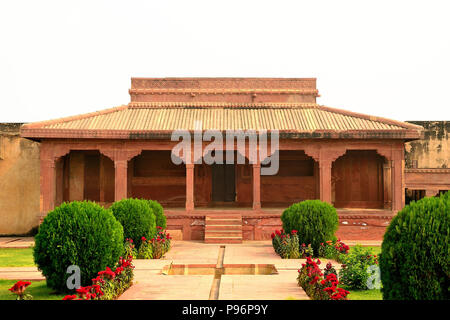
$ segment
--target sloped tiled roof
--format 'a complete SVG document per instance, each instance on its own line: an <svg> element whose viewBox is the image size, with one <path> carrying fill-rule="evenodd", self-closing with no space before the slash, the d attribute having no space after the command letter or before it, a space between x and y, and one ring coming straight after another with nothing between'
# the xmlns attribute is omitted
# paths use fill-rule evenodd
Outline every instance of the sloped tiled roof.
<svg viewBox="0 0 450 320"><path fill-rule="evenodd" d="M370 116L324 106L313 103L265 103L201 102L131 102L129 104L93 113L24 125L21 130L22 136L35 139L46 138L151 138L169 134L174 130L194 130L196 121L201 121L203 130L278 130L283 134L290 134L292 138L382 138L415 139L419 138L422 127L407 123L376 117Z"/></svg>

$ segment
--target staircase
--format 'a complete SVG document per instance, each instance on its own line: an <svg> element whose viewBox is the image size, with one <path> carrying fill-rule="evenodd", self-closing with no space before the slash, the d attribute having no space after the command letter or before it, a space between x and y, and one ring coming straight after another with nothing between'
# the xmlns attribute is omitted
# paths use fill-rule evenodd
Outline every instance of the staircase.
<svg viewBox="0 0 450 320"><path fill-rule="evenodd" d="M205 243L219 243L223 244L238 243L242 243L242 215L225 213L223 214L206 215L205 220Z"/></svg>

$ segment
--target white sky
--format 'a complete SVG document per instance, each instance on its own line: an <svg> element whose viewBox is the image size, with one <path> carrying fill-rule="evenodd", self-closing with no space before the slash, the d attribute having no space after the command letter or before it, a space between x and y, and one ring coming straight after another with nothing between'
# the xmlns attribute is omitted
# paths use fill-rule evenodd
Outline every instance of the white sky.
<svg viewBox="0 0 450 320"><path fill-rule="evenodd" d="M131 77L316 77L320 96L317 103L348 110L400 120L450 120L450 1L311 1L214 1L111 1L40 1L0 0L0 122L32 122L95 111L127 103Z"/></svg>

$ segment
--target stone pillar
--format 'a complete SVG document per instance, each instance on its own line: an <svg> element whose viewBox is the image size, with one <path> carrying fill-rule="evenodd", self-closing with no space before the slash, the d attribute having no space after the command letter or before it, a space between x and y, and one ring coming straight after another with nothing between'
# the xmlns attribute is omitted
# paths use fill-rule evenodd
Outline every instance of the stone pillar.
<svg viewBox="0 0 450 320"><path fill-rule="evenodd" d="M261 209L260 190L260 179L261 167L260 163L252 164L253 168L253 210L257 210Z"/></svg>
<svg viewBox="0 0 450 320"><path fill-rule="evenodd" d="M320 200L332 204L331 181L331 173L332 161L329 159L319 159L320 182Z"/></svg>
<svg viewBox="0 0 450 320"><path fill-rule="evenodd" d="M392 211L398 211L402 209L404 205L404 194L403 179L402 158L397 155L394 158L392 162L391 176L392 182Z"/></svg>
<svg viewBox="0 0 450 320"><path fill-rule="evenodd" d="M114 161L115 171L115 201L118 201L127 198L127 160L116 160Z"/></svg>
<svg viewBox="0 0 450 320"><path fill-rule="evenodd" d="M105 166L104 161L105 163L105 157L102 155L100 155L100 170L99 174L100 186L100 203L104 203L105 201L105 189L106 185L105 170Z"/></svg>
<svg viewBox="0 0 450 320"><path fill-rule="evenodd" d="M54 210L55 196L55 161L53 157L49 159L41 159L40 162L40 209L39 222L41 223L49 211Z"/></svg>
<svg viewBox="0 0 450 320"><path fill-rule="evenodd" d="M388 209L392 208L392 184L391 180L392 180L391 174L391 170L392 162L388 160L387 159L383 165L383 184L384 196L383 194L384 202L384 209Z"/></svg>
<svg viewBox="0 0 450 320"><path fill-rule="evenodd" d="M194 164L186 164L186 211L192 211L194 208Z"/></svg>

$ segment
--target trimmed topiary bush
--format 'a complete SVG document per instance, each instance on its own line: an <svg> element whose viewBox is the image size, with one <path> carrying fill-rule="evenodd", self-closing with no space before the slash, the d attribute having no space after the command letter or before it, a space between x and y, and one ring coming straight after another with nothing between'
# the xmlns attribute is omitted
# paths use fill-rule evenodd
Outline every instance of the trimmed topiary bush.
<svg viewBox="0 0 450 320"><path fill-rule="evenodd" d="M124 199L116 202L110 207L116 219L122 224L124 231L124 237L127 238L132 239L138 250L139 248L143 237L150 239L156 235L156 219L152 210L149 206L147 200L135 199L129 198L131 199Z"/></svg>
<svg viewBox="0 0 450 320"><path fill-rule="evenodd" d="M334 207L327 203L319 200L306 200L292 205L283 212L281 218L285 232L290 234L292 230L297 230L300 243L310 244L315 254L319 252L320 244L330 240L334 241L336 239L334 235L338 227L338 216Z"/></svg>
<svg viewBox="0 0 450 320"><path fill-rule="evenodd" d="M38 233L35 237L35 246L33 252L35 263L46 278L48 287L61 291L68 291L66 282L71 273L67 273L67 268L72 265L79 266L81 274L81 286L88 285L98 272L108 267L113 268L118 261L123 252L123 229L121 225L114 217L110 211L90 201L65 203L48 213L40 227Z"/></svg>
<svg viewBox="0 0 450 320"><path fill-rule="evenodd" d="M166 218L164 214L163 208L160 203L154 200L147 200L148 205L149 205L153 212L155 216L156 220L156 224L157 228L158 226L162 228L162 229L166 229Z"/></svg>
<svg viewBox="0 0 450 320"><path fill-rule="evenodd" d="M383 299L410 300L442 300L450 299L450 195L448 192L440 197L424 198L416 202L412 202L401 210L392 220L386 231L382 245L382 252L380 258L380 265Z"/></svg>

